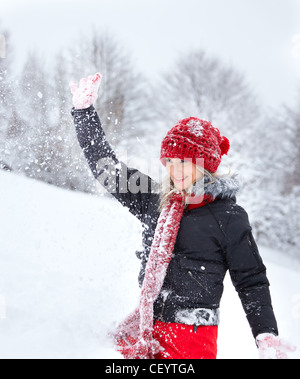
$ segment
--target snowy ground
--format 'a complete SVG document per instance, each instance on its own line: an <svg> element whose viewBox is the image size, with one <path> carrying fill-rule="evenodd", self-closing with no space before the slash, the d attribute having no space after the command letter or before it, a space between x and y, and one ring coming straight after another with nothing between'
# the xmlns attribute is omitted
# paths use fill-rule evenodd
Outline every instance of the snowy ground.
<svg viewBox="0 0 300 379"><path fill-rule="evenodd" d="M0 204L1 208L0 231L1 250L0 263L0 358L120 358L119 354L113 351L106 337L106 332L136 306L139 291L136 278L139 270L139 264L134 254L140 243L140 225L129 212L112 199L87 195L63 190L9 173L0 172ZM268 269L274 306L281 334L300 347L300 264L291 260L273 249L260 248ZM227 277L224 295L221 306L221 320L219 342L219 358L257 358L257 350L238 297ZM300 359L300 349L291 357Z"/></svg>

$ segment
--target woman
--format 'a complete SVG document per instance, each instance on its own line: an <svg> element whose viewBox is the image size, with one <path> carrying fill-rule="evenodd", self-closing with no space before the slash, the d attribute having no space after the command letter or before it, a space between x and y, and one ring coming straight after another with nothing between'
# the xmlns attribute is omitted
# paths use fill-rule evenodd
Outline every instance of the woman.
<svg viewBox="0 0 300 379"><path fill-rule="evenodd" d="M191 358L215 359L217 355L217 340L220 302L223 291L223 280L228 269L240 298L262 358L286 358L286 352L294 349L279 338L277 325L272 306L266 270L258 251L245 210L236 204L236 195L238 191L238 183L235 176L220 177L216 174L222 158L229 150L229 142L211 123L192 117L178 122L167 134L162 142L160 159L167 171L169 178L168 184L162 189L149 177L120 163L106 138L93 104L96 99L101 76L97 74L87 79L82 79L78 87L76 83L71 83L74 107L72 111L79 141L95 178L124 206L143 223L143 250L136 253L142 264L139 279L141 294L138 307L118 328L113 335L118 349L126 358L186 359Z"/></svg>

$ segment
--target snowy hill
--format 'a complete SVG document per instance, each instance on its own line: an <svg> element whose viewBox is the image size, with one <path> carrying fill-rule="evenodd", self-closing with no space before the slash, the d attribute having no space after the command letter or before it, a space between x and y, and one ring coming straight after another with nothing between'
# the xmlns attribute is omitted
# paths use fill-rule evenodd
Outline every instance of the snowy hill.
<svg viewBox="0 0 300 379"><path fill-rule="evenodd" d="M138 221L113 199L66 191L10 173L0 172L0 204L1 208L0 231L1 244L0 269L0 358L120 358L119 354L113 351L106 337L108 329L119 321L136 306L139 292L137 281L139 263L134 253L139 246L141 229ZM272 249L261 248L268 269L274 306L281 335L300 346L300 265ZM237 295L227 277L225 292L221 307L221 319L218 358L257 358L257 350ZM300 350L291 357L300 358Z"/></svg>

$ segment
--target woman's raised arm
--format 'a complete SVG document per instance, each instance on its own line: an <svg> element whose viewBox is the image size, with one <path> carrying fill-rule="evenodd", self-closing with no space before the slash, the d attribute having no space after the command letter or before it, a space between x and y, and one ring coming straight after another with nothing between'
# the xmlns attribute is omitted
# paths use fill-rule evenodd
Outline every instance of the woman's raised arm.
<svg viewBox="0 0 300 379"><path fill-rule="evenodd" d="M158 184L149 177L135 169L131 169L117 159L116 154L107 140L106 136L97 113L93 105L98 96L98 90L101 79L100 73L81 79L78 86L75 82L70 83L71 91L73 95L73 103L74 107L71 112L74 119L78 140L94 176L107 191L120 201L122 205L127 207L132 214L142 221L148 209L150 204L155 207L158 202Z"/></svg>

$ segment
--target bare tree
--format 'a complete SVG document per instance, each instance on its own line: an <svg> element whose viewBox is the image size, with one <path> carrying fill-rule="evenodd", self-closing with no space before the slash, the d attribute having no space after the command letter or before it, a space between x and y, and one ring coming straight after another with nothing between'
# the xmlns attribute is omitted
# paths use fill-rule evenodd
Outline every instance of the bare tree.
<svg viewBox="0 0 300 379"><path fill-rule="evenodd" d="M273 125L276 124L276 140L273 144L277 146L276 153L276 158L279 162L276 164L280 165L280 171L279 175L282 179L280 189L282 194L292 193L295 188L299 193L300 189L300 147L299 143L300 139L300 90L298 91L297 106L293 108L293 107L284 106L279 117L276 120L273 116Z"/></svg>
<svg viewBox="0 0 300 379"><path fill-rule="evenodd" d="M84 75L88 75L100 71L103 75L99 96L96 106L99 111L106 133L115 146L119 145L125 138L127 147L130 145L130 141L136 134L141 135L143 131L143 127L142 123L149 118L149 113L147 107L147 85L145 80L141 74L137 72L133 64L132 57L112 35L106 32L99 33L94 30L92 34L88 37L83 37L76 45L72 47L69 53L69 57L72 79L77 80Z"/></svg>
<svg viewBox="0 0 300 379"><path fill-rule="evenodd" d="M249 127L253 124L253 120L257 118L260 112L256 99L246 82L244 76L232 67L226 65L221 61L215 58L208 57L204 51L193 51L180 57L172 69L163 76L158 88L155 86L155 107L159 116L166 120L169 123L192 115L210 120L224 131L230 131L230 134L236 136L236 143L243 144L247 142L240 138L241 131L245 137Z"/></svg>

